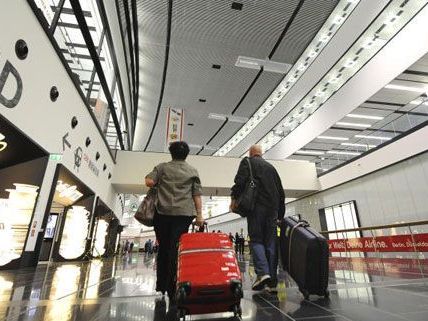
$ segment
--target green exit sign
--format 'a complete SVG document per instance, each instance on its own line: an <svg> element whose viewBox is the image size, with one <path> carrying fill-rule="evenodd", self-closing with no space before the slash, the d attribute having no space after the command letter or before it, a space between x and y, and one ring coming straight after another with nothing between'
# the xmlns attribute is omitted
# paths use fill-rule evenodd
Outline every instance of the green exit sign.
<svg viewBox="0 0 428 321"><path fill-rule="evenodd" d="M63 157L63 155L61 154L50 154L50 160L59 161L61 161Z"/></svg>

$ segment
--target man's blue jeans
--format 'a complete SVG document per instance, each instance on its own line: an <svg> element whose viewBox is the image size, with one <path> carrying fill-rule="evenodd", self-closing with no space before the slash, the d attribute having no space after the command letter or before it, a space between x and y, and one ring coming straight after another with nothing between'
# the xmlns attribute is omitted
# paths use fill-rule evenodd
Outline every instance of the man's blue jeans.
<svg viewBox="0 0 428 321"><path fill-rule="evenodd" d="M260 204L256 204L254 211L247 216L248 227L248 231L250 238L250 244L252 251L254 266L257 276L270 275L274 283L276 283L277 277L278 257L277 234L277 229L276 222L278 212Z"/></svg>

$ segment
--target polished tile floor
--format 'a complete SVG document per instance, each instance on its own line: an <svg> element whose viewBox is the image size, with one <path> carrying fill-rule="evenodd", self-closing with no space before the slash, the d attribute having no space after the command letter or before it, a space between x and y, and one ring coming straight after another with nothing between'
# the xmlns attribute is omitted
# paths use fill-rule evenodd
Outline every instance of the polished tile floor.
<svg viewBox="0 0 428 321"><path fill-rule="evenodd" d="M154 291L155 279L154 256L139 254L83 263L41 265L34 269L25 269L17 271L0 271L0 320L16 321L21 320L70 321L80 320L157 321L173 319L166 311L166 303L159 298ZM278 295L249 291L251 282L254 278L254 271L247 257L241 258L240 265L244 276L245 294L242 302L243 320L271 321L290 320L327 321L358 320L393 321L397 320L428 321L428 265L425 260L393 259L378 260L369 259L332 258L330 266L330 289L331 295L329 299L311 297L310 301L305 301L293 282L282 272ZM212 315L192 316L188 320L234 320L230 313Z"/></svg>

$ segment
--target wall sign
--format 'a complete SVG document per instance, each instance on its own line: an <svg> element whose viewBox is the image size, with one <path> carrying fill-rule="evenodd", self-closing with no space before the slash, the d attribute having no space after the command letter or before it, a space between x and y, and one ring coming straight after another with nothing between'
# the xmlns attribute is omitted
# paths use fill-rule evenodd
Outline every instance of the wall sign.
<svg viewBox="0 0 428 321"><path fill-rule="evenodd" d="M184 113L182 109L172 108L168 108L167 121L167 147L168 147L170 143L183 140L183 129Z"/></svg>
<svg viewBox="0 0 428 321"><path fill-rule="evenodd" d="M89 158L88 154L85 153L83 157L83 160L87 165L89 169L94 175L99 176L99 169L97 168L95 163Z"/></svg>
<svg viewBox="0 0 428 321"><path fill-rule="evenodd" d="M8 145L6 141L3 140L5 140L5 136L1 133L0 134L0 152L6 149L7 145Z"/></svg>
<svg viewBox="0 0 428 321"><path fill-rule="evenodd" d="M20 75L13 65L7 60L0 74L0 103L8 108L12 108L16 107L19 102L22 95L23 85ZM15 78L16 86L15 93L11 94L9 91L6 95L5 85L11 77Z"/></svg>

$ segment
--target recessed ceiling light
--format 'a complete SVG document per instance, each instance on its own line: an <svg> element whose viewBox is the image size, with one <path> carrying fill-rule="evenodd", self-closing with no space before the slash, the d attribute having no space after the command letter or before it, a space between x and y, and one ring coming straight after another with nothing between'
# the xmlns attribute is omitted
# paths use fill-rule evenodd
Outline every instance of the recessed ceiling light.
<svg viewBox="0 0 428 321"><path fill-rule="evenodd" d="M220 69L221 67L221 65L215 64L213 64L212 67L214 69Z"/></svg>
<svg viewBox="0 0 428 321"><path fill-rule="evenodd" d="M318 139L333 140L346 141L350 139L345 137L328 136L319 136L317 137Z"/></svg>
<svg viewBox="0 0 428 321"><path fill-rule="evenodd" d="M409 91L413 92L424 93L428 91L428 87L419 87L407 86L391 84L389 84L384 87L384 88L389 89L400 90Z"/></svg>
<svg viewBox="0 0 428 321"><path fill-rule="evenodd" d="M299 154L314 155L324 155L324 151L307 150L299 150L295 152L295 154Z"/></svg>
<svg viewBox="0 0 428 321"><path fill-rule="evenodd" d="M371 126L370 124L358 123L342 122L338 122L335 124L342 126L349 126L354 127L367 128Z"/></svg>
<svg viewBox="0 0 428 321"><path fill-rule="evenodd" d="M362 154L358 152L354 152L340 151L331 150L326 152L329 154L335 154L342 155L346 155L357 156Z"/></svg>
<svg viewBox="0 0 428 321"><path fill-rule="evenodd" d="M353 118L365 119L378 120L382 120L385 118L381 116L364 115L362 114L355 114L351 113L351 114L346 115L346 117Z"/></svg>
<svg viewBox="0 0 428 321"><path fill-rule="evenodd" d="M385 140L389 140L393 139L390 137L382 136L378 136L362 135L355 135L356 138L364 138L368 139Z"/></svg>
<svg viewBox="0 0 428 321"><path fill-rule="evenodd" d="M377 146L375 145L368 144L352 143L341 143L341 145L345 146L358 147L370 148L374 148Z"/></svg>
<svg viewBox="0 0 428 321"><path fill-rule="evenodd" d="M232 9L237 10L242 10L243 6L243 4L238 2L233 2L231 6Z"/></svg>
<svg viewBox="0 0 428 321"><path fill-rule="evenodd" d="M206 101L206 99L199 99L199 102L201 102L205 103Z"/></svg>

